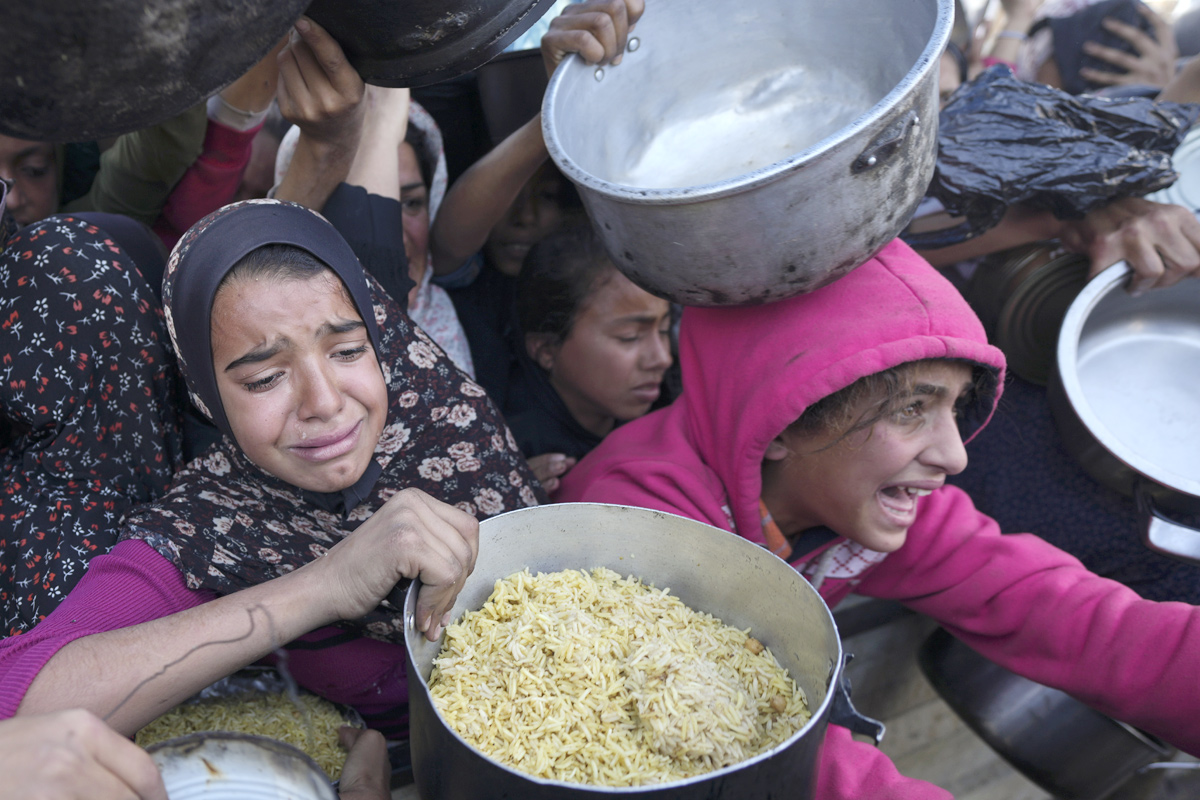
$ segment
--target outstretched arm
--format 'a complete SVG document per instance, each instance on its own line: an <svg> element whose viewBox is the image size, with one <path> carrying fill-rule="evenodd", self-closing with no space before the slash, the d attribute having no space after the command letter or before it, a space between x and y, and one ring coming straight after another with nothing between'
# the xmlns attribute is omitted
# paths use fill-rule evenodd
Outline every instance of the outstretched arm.
<svg viewBox="0 0 1200 800"><path fill-rule="evenodd" d="M416 610L417 627L432 640L438 637L454 600L474 566L478 550L478 525L473 517L412 488L399 493L325 554L295 571L253 587L160 618L75 639L51 656L26 690L17 712L22 715L79 707L88 709L127 736L217 679L246 666L305 633L337 621L358 619L376 607L404 577L422 580ZM64 604L41 624L59 624L62 620L74 625L77 611ZM182 579L175 574L177 586L165 589L182 594ZM22 637L15 637L4 645L19 649Z"/></svg>

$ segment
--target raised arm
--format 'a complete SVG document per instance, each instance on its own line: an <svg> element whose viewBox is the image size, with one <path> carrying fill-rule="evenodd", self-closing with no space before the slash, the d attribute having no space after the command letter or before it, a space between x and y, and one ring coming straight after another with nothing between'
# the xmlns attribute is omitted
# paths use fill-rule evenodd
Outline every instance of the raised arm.
<svg viewBox="0 0 1200 800"><path fill-rule="evenodd" d="M490 232L517 198L522 188L548 156L542 133L540 112L464 172L447 193L430 231L430 248L435 276L449 274L459 267L483 246ZM644 0L587 0L567 7L551 24L540 45L547 73L552 74L565 55L575 52L592 64L619 63L630 30L644 10Z"/></svg>
<svg viewBox="0 0 1200 800"><path fill-rule="evenodd" d="M296 202L319 211L334 190L348 175L360 142L365 108L362 102L366 86L347 60L340 46L324 29L304 16L296 23L292 41L280 52L278 98L282 116L297 125L301 132L290 167L275 191L275 198Z"/></svg>

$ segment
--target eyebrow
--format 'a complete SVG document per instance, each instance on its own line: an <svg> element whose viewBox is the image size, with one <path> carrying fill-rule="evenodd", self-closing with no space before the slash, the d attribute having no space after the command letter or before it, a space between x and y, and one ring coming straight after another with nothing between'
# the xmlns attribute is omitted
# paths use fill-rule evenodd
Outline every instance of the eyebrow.
<svg viewBox="0 0 1200 800"><path fill-rule="evenodd" d="M917 384L911 389L910 396L921 395L927 395L937 397L942 397L948 394L948 389L944 386L929 384Z"/></svg>
<svg viewBox="0 0 1200 800"><path fill-rule="evenodd" d="M39 154L41 147L38 143L17 152L13 157L13 162L19 162L31 156Z"/></svg>
<svg viewBox="0 0 1200 800"><path fill-rule="evenodd" d="M425 185L423 181L421 182L417 182L406 184L401 186L401 192L410 191L414 191L417 189L424 189Z"/></svg>
<svg viewBox="0 0 1200 800"><path fill-rule="evenodd" d="M226 366L224 371L228 372L242 366L264 362L278 354L291 342L287 338L282 338L268 346L253 350L236 359ZM348 333L366 327L362 321L356 320L343 323L324 323L317 330L314 338L319 339L325 336Z"/></svg>
<svg viewBox="0 0 1200 800"><path fill-rule="evenodd" d="M614 326L618 326L622 324L632 323L641 324L656 324L662 319L659 315L647 314L635 314L617 318L611 322Z"/></svg>

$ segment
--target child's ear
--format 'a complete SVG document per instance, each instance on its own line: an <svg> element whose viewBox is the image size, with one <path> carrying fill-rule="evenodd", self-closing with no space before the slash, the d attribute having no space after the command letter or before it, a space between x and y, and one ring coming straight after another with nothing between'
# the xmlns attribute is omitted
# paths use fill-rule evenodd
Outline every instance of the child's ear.
<svg viewBox="0 0 1200 800"><path fill-rule="evenodd" d="M553 344L551 335L544 333L527 333L525 339L525 343L527 354L539 367L549 373L553 368L557 349Z"/></svg>
<svg viewBox="0 0 1200 800"><path fill-rule="evenodd" d="M782 436L779 436L772 440L764 453L763 459L766 461L780 461L785 459L792 452L783 441Z"/></svg>

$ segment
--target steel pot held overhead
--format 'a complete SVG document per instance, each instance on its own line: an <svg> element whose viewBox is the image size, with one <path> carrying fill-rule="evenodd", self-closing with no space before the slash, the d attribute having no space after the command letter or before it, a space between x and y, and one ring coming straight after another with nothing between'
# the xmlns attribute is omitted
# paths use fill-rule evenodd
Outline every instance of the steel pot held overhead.
<svg viewBox="0 0 1200 800"><path fill-rule="evenodd" d="M304 12L324 27L339 41L349 60L368 84L392 87L420 87L462 75L486 63L527 30L550 8L554 0L350 0L314 0Z"/></svg>
<svg viewBox="0 0 1200 800"><path fill-rule="evenodd" d="M647 5L619 66L595 68L572 55L553 74L543 102L543 132L551 158L576 185L595 227L619 269L650 292L683 304L705 306L762 303L813 290L862 264L908 224L932 177L936 151L938 61L952 29L954 0L772 0L657 0Z"/></svg>
<svg viewBox="0 0 1200 800"><path fill-rule="evenodd" d="M456 734L434 709L427 682L442 642L430 643L414 628L417 583L409 588L405 604L410 700L410 736L415 781L423 800L514 798L525 800L564 800L618 796L678 800L751 800L770 797L813 798L819 749L830 720L881 739L884 726L857 714L849 703L841 643L832 615L816 591L790 565L764 549L734 535L690 519L640 508L588 503L562 503L508 512L481 522L479 558L452 611L454 619L483 605L497 581L528 567L532 573L605 566L623 575L633 574L735 627L746 629L768 646L806 694L813 716L807 725L778 747L739 764L687 780L651 786L608 788L534 778L488 758Z"/></svg>
<svg viewBox="0 0 1200 800"><path fill-rule="evenodd" d="M1166 517L1163 510L1192 514L1200 513L1200 357L1200 280L1186 279L1173 286L1133 297L1124 290L1131 272L1123 261L1092 278L1070 305L1060 329L1055 370L1048 388L1048 400L1066 447L1092 477L1112 489L1136 497L1144 516L1143 540L1153 550L1200 563L1200 531Z"/></svg>
<svg viewBox="0 0 1200 800"><path fill-rule="evenodd" d="M4 46L0 48L0 133L24 139L64 142L105 138L151 126L186 110L232 82L263 58L303 13L307 13L333 35L366 82L386 86L419 86L463 74L486 62L529 28L554 0L220 0L39 0L4 4Z"/></svg>

